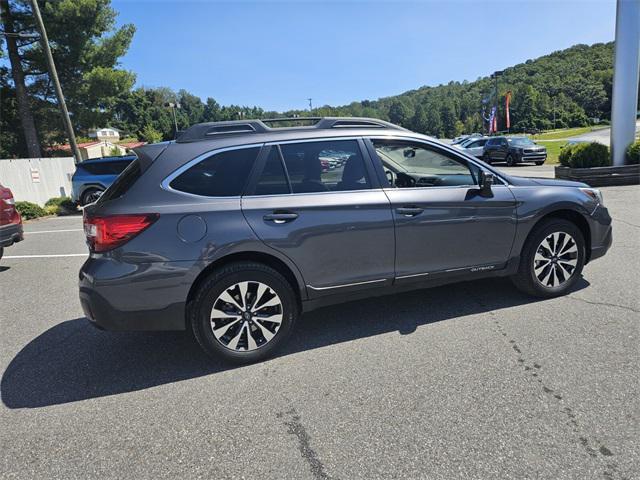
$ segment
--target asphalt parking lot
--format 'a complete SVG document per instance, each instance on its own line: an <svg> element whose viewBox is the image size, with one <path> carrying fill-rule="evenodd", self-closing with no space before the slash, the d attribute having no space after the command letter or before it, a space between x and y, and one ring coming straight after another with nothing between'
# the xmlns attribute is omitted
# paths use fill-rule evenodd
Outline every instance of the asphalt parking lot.
<svg viewBox="0 0 640 480"><path fill-rule="evenodd" d="M640 186L602 189L614 221L614 245L607 256L588 265L576 289L567 297L541 301L519 294L507 280L484 280L368 300L318 310L303 317L288 347L279 357L259 364L233 368L207 359L186 333L110 333L96 330L86 322L77 299L77 273L86 255L80 216L27 222L25 241L6 250L0 265L0 393L0 477L5 478L133 478L362 479L380 478L437 479L466 478L630 479L640 477L638 374L640 309Z"/></svg>

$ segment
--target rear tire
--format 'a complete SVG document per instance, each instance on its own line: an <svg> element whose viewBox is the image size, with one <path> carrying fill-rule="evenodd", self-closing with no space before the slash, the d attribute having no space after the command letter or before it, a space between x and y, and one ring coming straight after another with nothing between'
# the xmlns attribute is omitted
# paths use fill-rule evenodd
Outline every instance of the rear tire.
<svg viewBox="0 0 640 480"><path fill-rule="evenodd" d="M580 229L572 222L558 218L550 218L537 225L529 235L522 251L518 273L512 277L512 281L518 289L527 294L534 296L548 298L562 295L571 289L580 277L585 262L585 241Z"/></svg>
<svg viewBox="0 0 640 480"><path fill-rule="evenodd" d="M4 250L4 247L0 247L0 260L3 256Z"/></svg>
<svg viewBox="0 0 640 480"><path fill-rule="evenodd" d="M486 164L491 165L491 160L490 156L486 153L484 155L483 153L482 159Z"/></svg>
<svg viewBox="0 0 640 480"><path fill-rule="evenodd" d="M189 310L192 330L198 343L207 354L234 363L250 363L262 360L270 356L285 343L291 332L299 313L298 303L292 286L279 272L261 263L249 262L239 262L227 265L213 272L199 287Z"/></svg>
<svg viewBox="0 0 640 480"><path fill-rule="evenodd" d="M104 190L97 188L88 188L82 195L80 201L81 206L85 206L98 200L104 191Z"/></svg>

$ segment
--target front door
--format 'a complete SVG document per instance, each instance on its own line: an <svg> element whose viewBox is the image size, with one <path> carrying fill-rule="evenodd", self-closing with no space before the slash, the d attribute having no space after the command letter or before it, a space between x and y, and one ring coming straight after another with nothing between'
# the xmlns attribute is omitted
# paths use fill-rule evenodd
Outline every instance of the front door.
<svg viewBox="0 0 640 480"><path fill-rule="evenodd" d="M361 140L349 139L285 143L268 146L258 166L259 170L242 201L243 212L252 229L264 243L290 258L301 271L310 297L338 293L391 283L393 279L395 246L393 220L388 199L379 184Z"/></svg>
<svg viewBox="0 0 640 480"><path fill-rule="evenodd" d="M434 144L425 142L387 139L372 139L372 146L391 184L385 191L390 200L396 228L396 275L398 280L406 280L446 273L499 269L504 267L509 257L515 233L516 224L515 199L508 187L502 184L493 186L491 197L481 195L477 181L480 167L465 158Z"/></svg>

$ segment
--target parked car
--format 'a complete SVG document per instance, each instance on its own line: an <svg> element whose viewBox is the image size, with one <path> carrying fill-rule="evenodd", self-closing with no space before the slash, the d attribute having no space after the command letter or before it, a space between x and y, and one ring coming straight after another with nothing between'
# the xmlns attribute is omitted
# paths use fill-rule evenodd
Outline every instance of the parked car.
<svg viewBox="0 0 640 480"><path fill-rule="evenodd" d="M3 187L0 183L0 259L4 255L4 247L8 247L23 240L23 228L21 216L15 207L15 201L12 193L9 188Z"/></svg>
<svg viewBox="0 0 640 480"><path fill-rule="evenodd" d="M86 160L78 164L72 178L72 199L77 203L83 206L95 202L100 196L115 180L120 173L136 158L135 155L107 157Z"/></svg>
<svg viewBox="0 0 640 480"><path fill-rule="evenodd" d="M452 145L456 145L468 140L479 137L482 137L483 135L479 133L471 133L473 134L459 136L453 139L452 144Z"/></svg>
<svg viewBox="0 0 640 480"><path fill-rule="evenodd" d="M198 124L187 129L175 143L150 145L137 149L137 157L97 201L84 209L84 226L90 253L79 274L79 298L90 323L108 330L191 330L205 352L239 362L256 361L274 353L286 340L301 312L330 304L485 277L511 277L517 287L528 294L549 298L569 292L581 275L583 266L608 252L612 239L611 219L599 191L578 182L511 177L449 145L376 119L323 118L310 127L272 128L258 120ZM319 154L329 148L349 154L341 175L323 174Z"/></svg>
<svg viewBox="0 0 640 480"><path fill-rule="evenodd" d="M497 162L506 162L507 166L514 166L519 163L531 162L541 166L546 161L547 155L546 147L537 144L527 137L509 137L499 136L497 137L492 137L485 143L482 159L489 164Z"/></svg>
<svg viewBox="0 0 640 480"><path fill-rule="evenodd" d="M484 153L484 147L490 137L482 137L480 138L475 138L468 142L464 142L460 145L462 150L469 154L479 158L483 157Z"/></svg>

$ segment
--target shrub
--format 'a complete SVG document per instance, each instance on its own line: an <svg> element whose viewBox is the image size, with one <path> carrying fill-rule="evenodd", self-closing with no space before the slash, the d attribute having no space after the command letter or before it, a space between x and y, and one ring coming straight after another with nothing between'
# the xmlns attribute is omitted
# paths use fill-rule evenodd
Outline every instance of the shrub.
<svg viewBox="0 0 640 480"><path fill-rule="evenodd" d="M610 162L609 148L605 145L595 142L589 143L581 143L565 147L560 154L559 158L561 165L573 168L587 168L608 166Z"/></svg>
<svg viewBox="0 0 640 480"><path fill-rule="evenodd" d="M36 204L31 202L23 201L18 201L15 205L18 211L23 219L27 220L44 216L48 213L43 208Z"/></svg>
<svg viewBox="0 0 640 480"><path fill-rule="evenodd" d="M640 140L637 140L629 146L626 153L626 164L640 164Z"/></svg>
<svg viewBox="0 0 640 480"><path fill-rule="evenodd" d="M569 161L571 157L573 149L576 145L566 144L568 145L563 146L561 149L559 156L559 161L561 165L568 167L569 165Z"/></svg>
<svg viewBox="0 0 640 480"><path fill-rule="evenodd" d="M77 206L70 197L63 197L54 197L48 200L45 204L45 210L50 214L63 215L67 215L73 213L77 211Z"/></svg>

